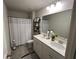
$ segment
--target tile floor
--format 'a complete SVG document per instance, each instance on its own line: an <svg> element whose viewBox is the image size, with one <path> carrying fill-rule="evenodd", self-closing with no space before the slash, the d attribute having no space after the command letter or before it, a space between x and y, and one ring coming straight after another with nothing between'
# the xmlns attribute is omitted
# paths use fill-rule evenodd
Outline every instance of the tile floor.
<svg viewBox="0 0 79 59"><path fill-rule="evenodd" d="M34 50L32 49L28 49L28 47L24 45L20 46L18 46L13 52L12 50L12 54L11 59L39 59L39 58L36 53L31 54L27 56L25 56L24 55L28 54L30 52ZM21 58L23 55L24 57L22 58Z"/></svg>

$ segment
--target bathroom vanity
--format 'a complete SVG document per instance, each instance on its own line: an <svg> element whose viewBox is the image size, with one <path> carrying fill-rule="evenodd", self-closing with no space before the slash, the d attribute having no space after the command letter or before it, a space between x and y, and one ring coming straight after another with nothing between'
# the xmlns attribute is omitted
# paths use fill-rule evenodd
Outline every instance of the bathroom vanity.
<svg viewBox="0 0 79 59"><path fill-rule="evenodd" d="M35 35L33 36L34 42L33 46L34 50L40 58L41 59L64 59L65 55L66 46L66 42L60 43L56 41L51 41L51 39L47 39L41 34L37 35ZM59 37L55 38L58 39L59 38L61 41L60 37Z"/></svg>

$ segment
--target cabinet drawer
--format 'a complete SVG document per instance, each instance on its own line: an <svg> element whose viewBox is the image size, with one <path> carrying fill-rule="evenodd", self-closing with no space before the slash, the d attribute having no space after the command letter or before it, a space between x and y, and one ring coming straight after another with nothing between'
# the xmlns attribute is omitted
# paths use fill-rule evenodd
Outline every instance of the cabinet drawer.
<svg viewBox="0 0 79 59"><path fill-rule="evenodd" d="M49 56L54 59L64 59L64 56L61 55L52 49L50 48L48 48L49 52Z"/></svg>
<svg viewBox="0 0 79 59"><path fill-rule="evenodd" d="M43 43L43 47L44 51L43 50L44 54L43 55L44 59L56 59L58 58L55 58L55 54L52 52L51 54L51 51L49 47L44 44Z"/></svg>

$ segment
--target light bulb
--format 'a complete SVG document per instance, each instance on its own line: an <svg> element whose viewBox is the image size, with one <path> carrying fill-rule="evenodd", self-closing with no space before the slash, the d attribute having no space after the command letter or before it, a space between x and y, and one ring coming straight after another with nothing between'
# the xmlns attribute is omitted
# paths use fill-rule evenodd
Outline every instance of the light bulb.
<svg viewBox="0 0 79 59"><path fill-rule="evenodd" d="M49 6L45 9L49 10L53 10L55 6L53 5L55 4L53 4Z"/></svg>
<svg viewBox="0 0 79 59"><path fill-rule="evenodd" d="M62 3L61 2L57 2L56 5L56 9L62 9Z"/></svg>
<svg viewBox="0 0 79 59"><path fill-rule="evenodd" d="M50 9L49 5L48 7L46 7L47 10L51 10Z"/></svg>
<svg viewBox="0 0 79 59"><path fill-rule="evenodd" d="M55 9L53 8L55 7L53 3L51 6L51 9Z"/></svg>

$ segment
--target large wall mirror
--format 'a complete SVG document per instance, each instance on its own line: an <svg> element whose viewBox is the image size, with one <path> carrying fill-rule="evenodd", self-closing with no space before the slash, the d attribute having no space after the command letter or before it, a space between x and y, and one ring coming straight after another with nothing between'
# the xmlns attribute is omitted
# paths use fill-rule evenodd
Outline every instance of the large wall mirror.
<svg viewBox="0 0 79 59"><path fill-rule="evenodd" d="M67 10L65 11L64 11L57 13L49 15L47 15L42 17L41 26L41 32L45 33L49 30L51 30L55 32L53 33L57 33L56 34L66 38L68 38L69 30L70 29L71 17L72 10Z"/></svg>

